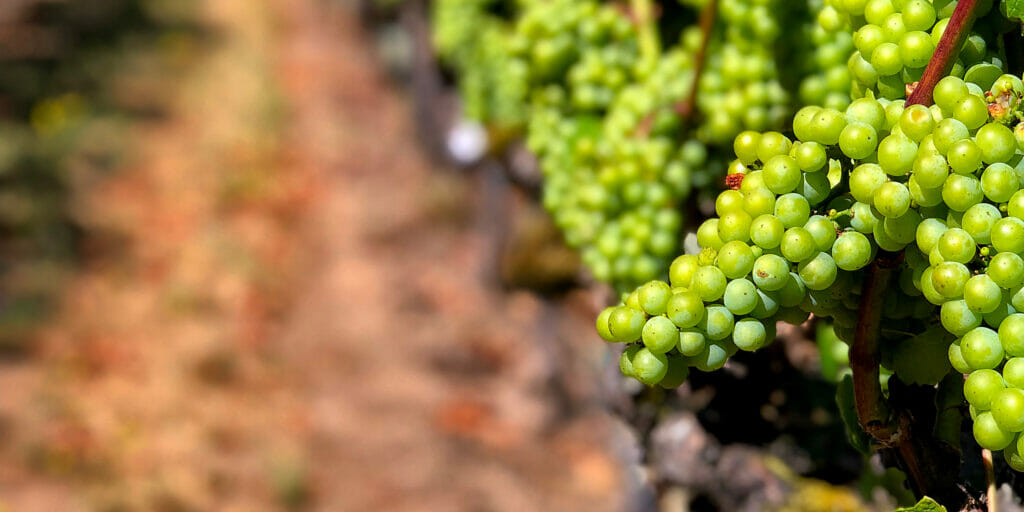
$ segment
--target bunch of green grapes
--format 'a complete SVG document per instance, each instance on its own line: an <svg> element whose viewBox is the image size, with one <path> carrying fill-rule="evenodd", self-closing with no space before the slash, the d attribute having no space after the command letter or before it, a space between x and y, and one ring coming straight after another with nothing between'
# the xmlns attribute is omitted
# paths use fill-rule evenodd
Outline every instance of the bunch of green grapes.
<svg viewBox="0 0 1024 512"><path fill-rule="evenodd" d="M545 180L542 200L571 246L581 249L583 259L597 279L626 290L663 274L671 258L678 253L681 223L680 202L690 193L692 183L711 182L706 147L693 140L677 146L683 135L683 121L673 107L687 95L692 75L692 58L682 51L672 50L659 59L657 67L648 74L634 72L630 78L636 82L622 89L601 117L585 112L566 115L555 106L542 105L535 108L529 131L529 145L538 155Z"/></svg>
<svg viewBox="0 0 1024 512"><path fill-rule="evenodd" d="M1024 260L1024 141L1005 123L1018 121L1024 86L1019 78L1004 74L986 91L953 75L942 79L934 89L935 106L905 105L903 100L859 98L842 111L814 106L799 110L793 124L796 142L777 132L739 134L733 145L739 162L730 167L744 174L739 187L722 193L715 204L718 217L705 222L697 232L701 253L679 256L671 265L669 282L650 281L626 296L622 305L604 309L597 319L597 331L608 341L630 343L619 364L623 372L649 385L678 386L693 368L704 372L719 368L738 350L756 350L773 341L775 321L803 322L809 313L835 320L838 338L852 342L855 311L859 303L861 270L879 256L879 251L904 255L898 269L898 285L885 290L884 318L899 319L899 332L881 331L889 369L908 382L936 383L951 367L968 375L964 391L971 408L976 441L984 448L1003 451L1012 468L1024 470ZM933 327L937 315L945 334Z"/></svg>
<svg viewBox="0 0 1024 512"><path fill-rule="evenodd" d="M844 109L850 102L850 92L851 80L847 63L854 49L852 36L847 21L837 16L833 16L834 9L826 9L821 0L810 0L810 11L816 14L814 22L806 24L803 40L810 43L798 46L798 51L806 53L801 59L811 65L799 85L799 98L802 105L819 105L836 109Z"/></svg>
<svg viewBox="0 0 1024 512"><path fill-rule="evenodd" d="M877 97L897 99L906 97L908 84L913 84L920 79L943 33L957 2L953 0L829 0L818 19L822 25L833 30L846 27L854 31L853 40L856 50L848 60L849 73L853 78L853 97L859 97L871 92ZM986 47L986 39L974 32L967 39L950 74L988 87L1004 70L1003 60L994 49Z"/></svg>
<svg viewBox="0 0 1024 512"><path fill-rule="evenodd" d="M504 4L502 0L436 0L432 5L432 38L440 58L454 70L465 115L471 119L505 127L514 127L523 123L528 112L525 104L527 92L526 81L527 72L522 61L513 58L507 41L512 37L509 22L490 11Z"/></svg>

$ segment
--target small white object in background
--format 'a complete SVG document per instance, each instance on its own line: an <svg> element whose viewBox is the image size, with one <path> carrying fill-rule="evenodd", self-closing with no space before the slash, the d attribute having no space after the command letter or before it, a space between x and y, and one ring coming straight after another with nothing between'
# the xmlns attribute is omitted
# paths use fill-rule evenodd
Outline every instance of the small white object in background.
<svg viewBox="0 0 1024 512"><path fill-rule="evenodd" d="M687 254L695 255L700 253L701 249L698 242L696 232L689 232L685 234L683 245L684 247L684 253Z"/></svg>
<svg viewBox="0 0 1024 512"><path fill-rule="evenodd" d="M485 153L488 143L487 133L482 124L473 121L461 120L448 132L447 143L448 152L456 162L465 166L479 161Z"/></svg>

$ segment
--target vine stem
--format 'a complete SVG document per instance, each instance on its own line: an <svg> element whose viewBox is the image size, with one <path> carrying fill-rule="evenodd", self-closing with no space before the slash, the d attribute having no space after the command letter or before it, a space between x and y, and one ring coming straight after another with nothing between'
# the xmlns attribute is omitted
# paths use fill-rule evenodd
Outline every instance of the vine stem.
<svg viewBox="0 0 1024 512"><path fill-rule="evenodd" d="M630 6L637 28L641 58L645 69L653 69L659 59L661 50L660 40L655 21L655 12L651 0L631 0Z"/></svg>
<svg viewBox="0 0 1024 512"><path fill-rule="evenodd" d="M933 102L933 90L938 81L948 75L968 35L977 13L979 0L960 0L954 10L935 50L923 74L921 79L907 98L906 106L918 104L928 106Z"/></svg>
<svg viewBox="0 0 1024 512"><path fill-rule="evenodd" d="M987 508L988 512L998 512L996 480L995 479L993 459L991 450L986 449L982 449L982 458L985 471L987 486Z"/></svg>
<svg viewBox="0 0 1024 512"><path fill-rule="evenodd" d="M694 111L698 93L699 81L705 66L708 50L713 33L718 4L718 0L708 0L700 15L700 28L702 36L700 46L695 56L693 72L690 89L684 101L676 106L676 111L683 116L685 122L690 119Z"/></svg>
<svg viewBox="0 0 1024 512"><path fill-rule="evenodd" d="M892 411L882 391L879 379L881 358L880 351L880 334L884 292L889 285L894 270L902 260L902 253L880 252L867 270L858 311L858 321L850 354L856 412L861 426L882 447L895 449L916 491L921 494L936 490L941 477L936 473L944 470L936 464L928 449L929 439L915 439L914 433L930 432L931 429L914 428L914 420L907 411ZM907 100L906 105L918 104L928 106L932 104L934 87L940 79L947 75L959 53L977 12L978 0L960 0L921 79L914 87Z"/></svg>

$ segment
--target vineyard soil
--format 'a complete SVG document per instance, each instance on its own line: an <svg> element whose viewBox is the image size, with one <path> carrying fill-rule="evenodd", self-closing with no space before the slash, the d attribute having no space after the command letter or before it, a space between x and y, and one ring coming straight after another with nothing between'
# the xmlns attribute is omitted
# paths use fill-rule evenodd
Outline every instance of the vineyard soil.
<svg viewBox="0 0 1024 512"><path fill-rule="evenodd" d="M372 49L349 10L314 0L211 1L205 14L217 29L216 50L203 55L185 77L160 81L174 99L169 118L139 127L131 167L101 183L81 184L79 208L97 233L88 262L65 295L63 310L41 334L30 357L0 363L0 511L157 510L618 510L623 465L607 448L613 425L587 390L573 400L584 405L566 413L549 388L552 365L534 336L547 306L529 294L493 292L481 278L488 238L470 221L474 182L430 166L414 139L409 106L377 70ZM598 368L605 349L595 341L588 309L570 307L558 322L559 343Z"/></svg>

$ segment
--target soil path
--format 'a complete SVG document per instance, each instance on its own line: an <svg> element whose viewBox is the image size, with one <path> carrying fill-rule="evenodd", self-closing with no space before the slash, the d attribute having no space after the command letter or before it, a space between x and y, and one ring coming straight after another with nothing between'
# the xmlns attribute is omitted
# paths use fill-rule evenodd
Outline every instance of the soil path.
<svg viewBox="0 0 1024 512"><path fill-rule="evenodd" d="M93 261L68 290L64 312L42 336L33 360L0 368L0 511L153 510L245 511L307 509L331 511L398 510L448 511L619 510L619 466L606 450L609 422L596 406L566 412L550 391L551 353L532 339L546 313L541 301L525 293L500 294L484 286L479 276L488 247L469 219L476 194L472 182L429 167L414 139L409 107L378 72L371 47L349 10L316 0L226 1L211 3L206 15L220 28L221 42L181 83L171 120L141 129L134 167L89 191L79 205L95 228L122 242L116 256ZM547 341L595 347L580 358L602 357L584 316L567 309Z"/></svg>

